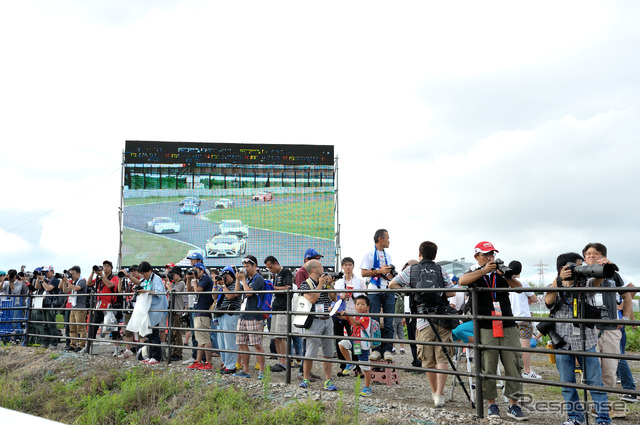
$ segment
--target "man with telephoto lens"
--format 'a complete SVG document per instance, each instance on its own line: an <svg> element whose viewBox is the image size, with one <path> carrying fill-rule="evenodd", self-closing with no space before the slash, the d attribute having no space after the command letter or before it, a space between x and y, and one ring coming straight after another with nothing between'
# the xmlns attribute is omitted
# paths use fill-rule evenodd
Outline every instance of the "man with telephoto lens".
<svg viewBox="0 0 640 425"><path fill-rule="evenodd" d="M432 273L437 281L437 287L444 289L453 286L450 278L447 272L434 262L438 248L436 244L430 241L423 241L419 247L419 263L406 268L395 277L389 284L390 289L399 289L407 287L417 288L421 273ZM449 366L447 356L442 349L447 350L449 356L453 356L455 351L451 348L432 345L418 345L417 354L424 366L431 369L448 370ZM448 305L447 296L455 295L452 293L440 292L432 293L414 293L410 295L414 301L412 305L412 313L424 314L429 313L438 313L438 307ZM416 340L428 342L452 342L452 331L425 319L418 319ZM443 407L446 402L443 393L448 374L427 372L435 407ZM428 299L434 303L431 308L427 308L423 302L415 301L417 297ZM436 329L431 328L432 323Z"/></svg>
<svg viewBox="0 0 640 425"><path fill-rule="evenodd" d="M556 355L556 365L562 382L576 383L575 368L576 360L579 361L588 385L597 386L603 386L601 376L601 367L599 359L595 357L577 356L569 353L583 350L583 344L580 327L571 323L555 322L555 331L561 338L565 345L556 349L566 350L567 354ZM574 318L574 301L577 307L578 292L554 292L545 292L545 305L551 310L550 317L566 319L567 318ZM570 264L581 265L583 259L578 253L567 253L558 255L556 265L558 276L549 287L568 287L575 286ZM568 419L562 425L585 425L585 411L579 397L578 391L574 388L562 387L562 394L565 401ZM590 390L597 416L597 425L609 424L611 420L608 413L607 392L598 390ZM598 337L596 328L585 326L585 351L595 352ZM594 304L594 293L585 293L587 303Z"/></svg>
<svg viewBox="0 0 640 425"><path fill-rule="evenodd" d="M42 346L46 348L50 345L57 348L58 341L57 337L58 333L56 322L56 311L51 309L54 305L55 297L48 296L52 294L60 294L59 286L60 280L56 278L53 266L46 266L42 268L42 273L36 278L35 287L40 293L44 295L43 302L44 309L38 311L42 314L38 319L34 313L34 320L41 320L45 322L43 328L43 334L51 337L42 337Z"/></svg>
<svg viewBox="0 0 640 425"><path fill-rule="evenodd" d="M613 324L595 324L598 331L598 341L596 347L596 352L608 354L620 354L620 343L622 336L622 326ZM600 308L603 313L603 319L618 320L617 305L617 292L603 292L594 294L594 305ZM616 268L607 257L607 248L601 243L589 243L583 249L582 253L588 266L602 266L608 264ZM616 388L618 359L604 357L600 359L602 371L602 381L605 387ZM625 283L618 273L614 272L613 277L609 278L589 280L588 284L609 288L624 287ZM632 314L632 301L630 292L619 292L622 302L623 320L628 320ZM622 418L626 416L626 410L611 408L609 414L610 418Z"/></svg>
<svg viewBox="0 0 640 425"><path fill-rule="evenodd" d="M512 317L513 315L508 292L496 291L478 291L478 309L477 314L484 316L495 316L496 319L479 321L481 343L496 347L496 349L486 350L482 352L481 364L483 373L495 375L497 371L498 362L500 358L506 376L521 378L521 363L517 351L500 350L500 346L520 348L520 336L515 321L502 321L498 317ZM499 268L495 256L498 251L491 242L483 241L475 245L474 254L477 264L472 266L471 270L460 277L459 282L461 286L474 286L480 288L521 288L521 283L506 272L514 273L511 269ZM505 394L509 400L508 417L519 421L528 419L517 403L518 395L522 393L522 383L508 380L505 384ZM488 418L500 418L500 412L495 402L498 393L495 379L484 378L483 382L485 398L489 404L488 413Z"/></svg>
<svg viewBox="0 0 640 425"><path fill-rule="evenodd" d="M74 266L69 269L68 274L64 275L61 283L63 292L70 293L69 300L71 304L71 309L69 317L69 336L71 341L67 349L65 350L79 352L85 347L86 342L87 328L86 324L87 318L87 312L89 301L87 294L87 280L81 277L81 270L79 266Z"/></svg>

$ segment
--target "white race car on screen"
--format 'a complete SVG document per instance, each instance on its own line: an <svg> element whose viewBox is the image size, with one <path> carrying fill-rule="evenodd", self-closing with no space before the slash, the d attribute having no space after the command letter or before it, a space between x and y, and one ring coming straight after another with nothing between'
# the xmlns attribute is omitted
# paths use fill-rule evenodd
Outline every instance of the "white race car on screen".
<svg viewBox="0 0 640 425"><path fill-rule="evenodd" d="M246 239L248 236L248 227L242 224L241 220L222 220L219 226L220 234L223 235L231 235L236 236L240 239Z"/></svg>
<svg viewBox="0 0 640 425"><path fill-rule="evenodd" d="M236 236L230 235L217 235L206 243L206 257L236 257L245 254L247 249L245 239L240 239Z"/></svg>
<svg viewBox="0 0 640 425"><path fill-rule="evenodd" d="M234 206L234 202L230 199L224 198L222 198L217 201L216 200L215 207L217 209L224 209L231 208Z"/></svg>
<svg viewBox="0 0 640 425"><path fill-rule="evenodd" d="M154 233L178 233L180 230L180 224L175 222L171 218L167 217L154 217L151 221L147 222L147 230Z"/></svg>

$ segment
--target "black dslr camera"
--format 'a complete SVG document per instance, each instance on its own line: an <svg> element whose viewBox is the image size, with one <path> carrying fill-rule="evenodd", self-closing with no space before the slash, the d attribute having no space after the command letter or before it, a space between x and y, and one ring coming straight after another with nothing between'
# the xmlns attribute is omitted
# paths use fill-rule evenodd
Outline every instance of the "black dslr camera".
<svg viewBox="0 0 640 425"><path fill-rule="evenodd" d="M536 327L541 334L549 337L552 343L556 349L562 348L566 345L566 341L556 332L555 323L551 322L540 322Z"/></svg>
<svg viewBox="0 0 640 425"><path fill-rule="evenodd" d="M495 261L498 270L503 274L506 279L513 277L514 273L514 271L506 265L505 265L503 260L496 258Z"/></svg>
<svg viewBox="0 0 640 425"><path fill-rule="evenodd" d="M344 273L342 271L338 272L329 272L331 271L325 273L325 275L326 275L334 279L334 280L341 279L344 277Z"/></svg>
<svg viewBox="0 0 640 425"><path fill-rule="evenodd" d="M389 267L390 267L390 271L389 273L393 279L394 278L398 275L398 273L396 270L396 267L392 264L390 264Z"/></svg>

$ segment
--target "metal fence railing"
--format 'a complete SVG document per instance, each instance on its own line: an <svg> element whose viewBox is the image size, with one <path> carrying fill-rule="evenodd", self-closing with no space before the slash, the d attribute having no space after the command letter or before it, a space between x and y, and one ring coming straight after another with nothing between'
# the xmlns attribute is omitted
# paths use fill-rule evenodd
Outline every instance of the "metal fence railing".
<svg viewBox="0 0 640 425"><path fill-rule="evenodd" d="M469 343L408 340L404 339L355 337L339 335L314 335L296 332L293 323L294 316L305 314L289 310L270 313L273 315L285 315L287 325L285 333L242 331L246 334L264 335L286 339L286 352L277 355L286 358L285 382L291 384L292 360L309 360L336 363L346 363L341 359L311 358L292 353L292 337L308 337L337 340L353 340L408 344L474 349L473 371L431 369L423 367L405 366L394 364L392 368L408 371L444 373L455 377L471 377L475 382L475 400L471 400L479 417L484 417L483 380L488 379L519 382L535 385L576 388L582 390L603 390L609 393L627 394L640 396L640 391L608 387L600 387L577 383L562 382L545 379L538 380L482 372L480 360L483 352L497 347L484 344L481 340L478 320L494 320L495 316L483 316L478 314L478 294L483 291L502 292L523 292L524 288L448 288L446 292L464 292L468 294L472 303L471 314L458 317L466 321L472 320L474 324L474 341ZM30 294L25 296L4 294L0 308L0 339L18 338L23 346L28 344L32 338L66 339L70 337L43 332L51 322L42 318L57 317L40 313L45 312L56 312L65 316L65 312L79 311L75 308L34 307L34 301L43 295ZM171 319L175 314L194 313L228 314L265 313L261 311L198 310L188 309L174 309L175 297L193 295L193 292L168 292L169 309L154 311L168 313L168 320L153 328L167 333L166 344L152 344L140 341L127 341L126 345L160 347L168 350L167 363L171 363L172 348L191 349L229 353L246 354L246 351L198 347L172 344L172 337L175 332L195 331L226 334L239 334L235 329L200 329L184 326L175 327ZM592 323L625 326L640 325L639 320L596 319L574 318L567 319L531 317L500 317L504 321L542 322L588 324ZM55 325L86 327L107 326L102 323L93 323L99 310L94 307L97 294L78 295L89 298L89 304L86 322L75 322L68 320L56 321ZM376 318L382 327L386 318L437 319L452 318L448 315L426 314L399 314L383 312L365 315ZM615 292L632 292L634 288L595 288L591 287L573 288L556 288L544 287L544 292L559 291L574 293ZM611 358L632 361L640 361L640 354L612 354L572 350L570 354L579 357ZM357 292L366 293L409 294L413 292L428 291L438 292L438 289L406 289L362 289ZM345 290L326 289L322 290L285 290L290 306L294 294L325 292L330 293L341 293ZM500 347L502 351L541 353L540 348ZM102 340L96 337L92 338L90 332L83 332L83 342L90 348L92 344ZM348 362L362 366L380 367L380 363L364 362L352 360ZM544 354L568 354L566 349L545 349ZM107 325L119 329L116 333L121 334L126 325L121 323ZM262 353L251 351L252 356L274 356L268 350ZM273 293L282 291L257 291L256 294ZM108 310L116 312L129 312L124 308ZM242 295L243 291L230 291L225 293ZM66 297L69 295L47 295L47 297ZM313 313L318 316L330 314L330 312ZM118 340L111 343L122 344L126 342ZM221 292L210 292L215 297ZM119 294L128 297L134 293Z"/></svg>

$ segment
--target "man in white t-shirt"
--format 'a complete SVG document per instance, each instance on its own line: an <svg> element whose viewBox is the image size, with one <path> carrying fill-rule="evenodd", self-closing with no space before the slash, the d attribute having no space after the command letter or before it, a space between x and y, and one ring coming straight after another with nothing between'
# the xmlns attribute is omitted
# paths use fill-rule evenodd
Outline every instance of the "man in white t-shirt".
<svg viewBox="0 0 640 425"><path fill-rule="evenodd" d="M528 291L526 292L510 292L509 296L512 308L513 317L531 317L531 313L529 305L538 303L538 299L533 292ZM532 322L526 321L518 321L517 324L519 330L520 336L521 347L526 348L530 348L531 340L533 333L533 327ZM522 352L523 368L522 377L532 379L540 379L542 378L530 369L530 352ZM513 277L519 280L523 287L530 287L529 283L520 279L520 274L522 269L522 265L519 261L515 260L510 262L508 266L515 272Z"/></svg>
<svg viewBox="0 0 640 425"><path fill-rule="evenodd" d="M378 229L374 235L374 239L375 247L365 255L360 265L361 272L361 276L367 279L368 284L367 289L387 289L389 281L392 279L391 270L392 261L390 256L385 249L389 247L389 235L387 229ZM370 292L367 294L370 300L370 314L378 314L382 311L385 314L395 314L395 294L392 292ZM370 360L375 361L380 359L383 352L385 361L392 361L392 344L383 342L381 345L371 351ZM393 317L385 317L382 332L382 338L389 339L393 339ZM379 317L372 317L379 321Z"/></svg>

